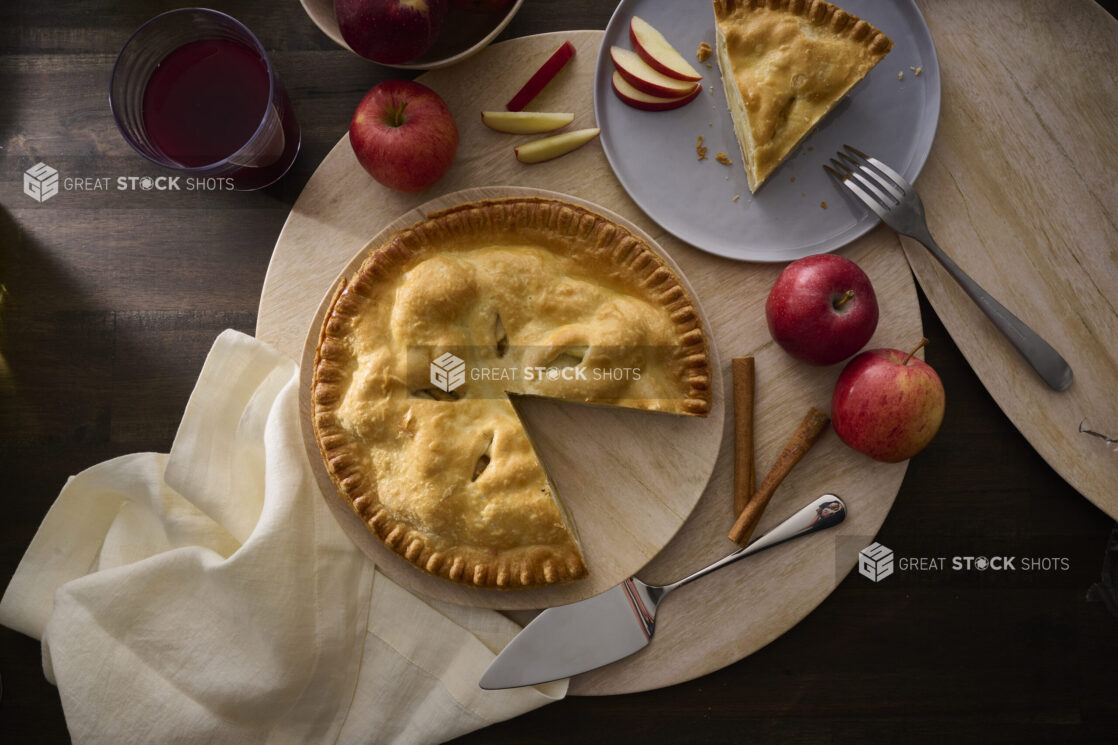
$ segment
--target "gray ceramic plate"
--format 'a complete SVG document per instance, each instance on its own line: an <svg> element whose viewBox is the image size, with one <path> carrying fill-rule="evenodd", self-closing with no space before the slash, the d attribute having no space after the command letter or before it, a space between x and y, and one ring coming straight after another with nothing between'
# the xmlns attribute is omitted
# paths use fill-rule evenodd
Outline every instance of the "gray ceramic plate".
<svg viewBox="0 0 1118 745"><path fill-rule="evenodd" d="M912 182L924 165L933 141L940 109L940 74L931 34L912 0L842 0L842 8L874 24L894 40L894 48L754 195L750 194L714 56L711 69L696 63L694 55L701 41L714 45L713 14L710 0L622 0L606 29L595 75L594 104L604 150L617 177L632 198L653 220L682 240L714 254L748 261L785 261L837 249L868 231L878 222L874 215L842 193L821 167L846 142L890 164ZM689 105L667 112L644 112L623 104L612 91L609 49L612 44L632 49L627 26L635 14L662 31L671 43L704 74L704 92ZM707 160L698 162L695 146L699 134L709 148ZM717 151L725 152L735 163L728 167L714 161Z"/></svg>

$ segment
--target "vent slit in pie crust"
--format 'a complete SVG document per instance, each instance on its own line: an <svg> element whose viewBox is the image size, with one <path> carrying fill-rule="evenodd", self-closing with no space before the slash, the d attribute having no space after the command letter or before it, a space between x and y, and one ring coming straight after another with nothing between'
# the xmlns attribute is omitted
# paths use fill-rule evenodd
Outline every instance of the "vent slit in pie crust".
<svg viewBox="0 0 1118 745"><path fill-rule="evenodd" d="M326 468L340 495L382 542L411 563L433 575L476 587L508 589L545 586L579 579L588 573L574 527L555 493L508 396L523 394L705 417L711 406L709 349L697 307L677 274L649 246L621 226L587 208L552 199L512 198L469 203L435 213L373 249L353 276L342 281L323 322L313 370L312 411L314 430ZM468 370L494 370L492 379L465 374L451 383L429 379L431 365L451 353ZM639 369L639 379L595 378L598 371ZM557 380L522 375L529 368L556 372Z"/></svg>
<svg viewBox="0 0 1118 745"><path fill-rule="evenodd" d="M874 26L823 0L713 0L717 57L728 104L751 191L755 193L767 178L892 48L893 42Z"/></svg>

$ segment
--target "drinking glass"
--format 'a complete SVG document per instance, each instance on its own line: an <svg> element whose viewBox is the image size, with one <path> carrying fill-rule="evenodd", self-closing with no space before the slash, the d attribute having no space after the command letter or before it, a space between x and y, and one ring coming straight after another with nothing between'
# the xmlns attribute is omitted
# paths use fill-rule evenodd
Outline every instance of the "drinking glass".
<svg viewBox="0 0 1118 745"><path fill-rule="evenodd" d="M110 109L125 140L146 159L191 177L228 179L236 190L255 190L270 185L286 173L298 153L301 137L288 96L261 43L249 29L227 14L204 8L185 8L166 12L149 20L130 36L118 55L110 84Z"/></svg>

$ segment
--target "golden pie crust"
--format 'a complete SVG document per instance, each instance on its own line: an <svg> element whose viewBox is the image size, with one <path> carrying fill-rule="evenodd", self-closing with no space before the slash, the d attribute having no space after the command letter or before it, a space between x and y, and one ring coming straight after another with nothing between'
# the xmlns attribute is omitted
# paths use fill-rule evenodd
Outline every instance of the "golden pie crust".
<svg viewBox="0 0 1118 745"><path fill-rule="evenodd" d="M874 26L823 0L713 0L717 55L727 98L751 189L754 193L812 130L892 48L894 42Z"/></svg>
<svg viewBox="0 0 1118 745"><path fill-rule="evenodd" d="M588 573L573 527L553 491L506 392L701 416L710 412L711 374L707 341L696 305L677 274L645 243L609 219L583 207L553 199L511 198L466 203L434 214L374 247L355 274L341 283L323 322L311 384L313 425L325 465L342 498L389 548L429 574L481 588L527 588L569 582ZM449 351L468 358L477 369L517 371L584 367L582 379L567 381L496 374L480 381L472 374L452 390L436 389L423 375ZM640 370L640 379L600 378L598 371Z"/></svg>

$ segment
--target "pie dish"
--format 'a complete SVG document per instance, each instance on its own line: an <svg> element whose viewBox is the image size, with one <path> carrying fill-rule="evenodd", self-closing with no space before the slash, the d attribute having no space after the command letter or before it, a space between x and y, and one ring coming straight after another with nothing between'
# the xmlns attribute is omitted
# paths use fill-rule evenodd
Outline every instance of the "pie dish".
<svg viewBox="0 0 1118 745"><path fill-rule="evenodd" d="M312 427L327 470L341 497L386 546L431 575L476 587L507 589L547 586L579 579L588 571L574 531L518 418L509 394L535 395L684 415L705 416L711 408L711 368L707 340L697 307L679 276L645 243L609 219L586 208L554 199L519 197L466 203L433 214L374 247L354 275L342 280L326 314L316 350L311 386Z"/></svg>
<svg viewBox="0 0 1118 745"><path fill-rule="evenodd" d="M893 47L893 40L870 24L823 0L713 0L717 57L729 106L751 191L755 192L816 126Z"/></svg>

